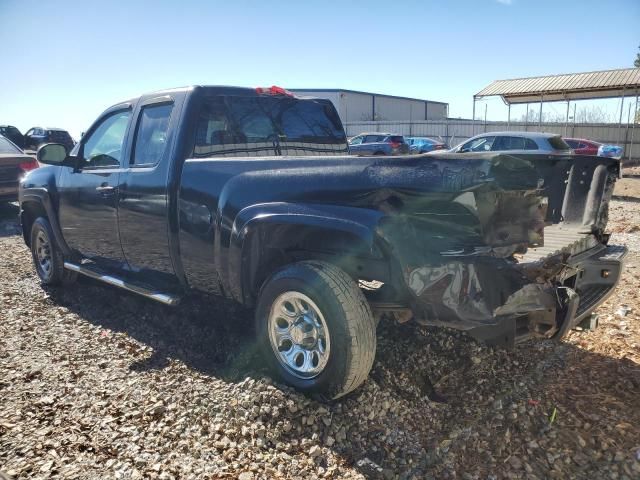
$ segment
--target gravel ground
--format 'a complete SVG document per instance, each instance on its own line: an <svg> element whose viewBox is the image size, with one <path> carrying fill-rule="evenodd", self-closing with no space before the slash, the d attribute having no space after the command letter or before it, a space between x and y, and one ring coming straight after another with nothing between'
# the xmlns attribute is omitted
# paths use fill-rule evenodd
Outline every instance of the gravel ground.
<svg viewBox="0 0 640 480"><path fill-rule="evenodd" d="M600 327L594 331L573 331L564 342L540 341L521 345L512 352L490 349L455 331L381 322L376 362L367 382L351 396L329 404L320 404L270 380L254 360L249 313L210 299L192 298L176 311L85 279L65 291L40 287L15 222L16 207L0 207L0 471L16 478L161 478L257 479L262 478L434 478L491 479L640 478L640 202L612 202L610 225L614 242L627 244L631 251L622 283L608 302L599 309Z"/></svg>

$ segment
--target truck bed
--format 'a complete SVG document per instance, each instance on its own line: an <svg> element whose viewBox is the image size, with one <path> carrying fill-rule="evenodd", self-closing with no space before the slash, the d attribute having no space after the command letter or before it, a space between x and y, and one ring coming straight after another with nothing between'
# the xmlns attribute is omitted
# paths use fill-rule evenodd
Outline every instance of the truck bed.
<svg viewBox="0 0 640 480"><path fill-rule="evenodd" d="M522 256L521 261L527 263L540 261L546 258L562 253L568 253L573 256L599 244L592 234L585 230L585 227L578 225L568 225L560 223L549 226L544 229L544 245L536 248L529 248L526 253Z"/></svg>

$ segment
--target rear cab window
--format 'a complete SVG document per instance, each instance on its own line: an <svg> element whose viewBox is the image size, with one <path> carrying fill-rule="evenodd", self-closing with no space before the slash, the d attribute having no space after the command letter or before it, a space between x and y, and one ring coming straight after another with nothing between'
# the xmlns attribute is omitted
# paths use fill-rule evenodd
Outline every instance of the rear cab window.
<svg viewBox="0 0 640 480"><path fill-rule="evenodd" d="M196 126L193 158L203 158L217 156L260 156L283 155L334 155L348 152L347 140L339 118L335 109L329 101L312 99L302 99L286 96L246 96L221 95L205 97L199 110Z"/></svg>

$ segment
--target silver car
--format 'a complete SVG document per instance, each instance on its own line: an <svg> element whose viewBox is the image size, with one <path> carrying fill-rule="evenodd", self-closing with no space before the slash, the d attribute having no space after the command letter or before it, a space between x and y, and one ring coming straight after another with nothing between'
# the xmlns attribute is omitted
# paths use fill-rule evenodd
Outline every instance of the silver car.
<svg viewBox="0 0 640 480"><path fill-rule="evenodd" d="M503 152L526 153L559 154L565 155L574 153L571 147L564 141L560 135L556 134L536 132L522 132L513 131L509 132L490 132L475 136L448 151L454 153L481 152Z"/></svg>

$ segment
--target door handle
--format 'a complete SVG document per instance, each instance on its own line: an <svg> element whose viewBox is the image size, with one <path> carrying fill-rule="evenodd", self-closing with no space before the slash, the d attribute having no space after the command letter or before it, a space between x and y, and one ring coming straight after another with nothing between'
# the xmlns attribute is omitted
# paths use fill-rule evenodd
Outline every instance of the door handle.
<svg viewBox="0 0 640 480"><path fill-rule="evenodd" d="M105 185L101 185L101 186L96 187L96 191L104 195L108 195L113 194L115 190L114 186Z"/></svg>

